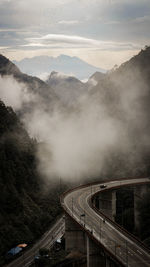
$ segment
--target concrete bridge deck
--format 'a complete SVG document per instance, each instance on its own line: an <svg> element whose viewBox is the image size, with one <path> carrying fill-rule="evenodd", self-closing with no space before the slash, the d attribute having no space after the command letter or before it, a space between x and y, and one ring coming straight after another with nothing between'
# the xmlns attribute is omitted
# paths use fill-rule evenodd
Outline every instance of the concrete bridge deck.
<svg viewBox="0 0 150 267"><path fill-rule="evenodd" d="M90 240L96 244L95 249L92 249L96 251L100 246L102 248L108 259L110 255L111 260L119 266L126 266L135 267L150 266L150 251L139 241L126 231L120 227L108 217L101 213L96 211L91 204L91 200L92 196L98 192L106 190L110 190L124 186L130 185L145 184L150 183L150 178L139 178L135 179L127 179L123 180L107 181L105 184L107 188L100 188L101 183L87 185L76 188L64 194L61 199L61 204L69 218L65 220L71 220L70 225L66 223L71 228L71 235L69 234L66 240L68 249L72 249L77 248L82 250L82 252L87 254L87 266L113 266L106 263L102 265L90 264ZM102 251L99 250L99 254L103 254ZM73 222L77 225L73 227ZM86 236L86 244L85 241L85 234ZM82 232L82 237L80 233Z"/></svg>

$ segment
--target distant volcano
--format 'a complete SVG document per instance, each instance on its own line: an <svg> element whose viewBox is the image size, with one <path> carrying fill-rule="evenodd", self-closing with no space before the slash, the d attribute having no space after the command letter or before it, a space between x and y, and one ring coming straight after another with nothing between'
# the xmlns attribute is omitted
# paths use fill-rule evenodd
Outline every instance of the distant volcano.
<svg viewBox="0 0 150 267"><path fill-rule="evenodd" d="M77 57L72 57L65 55L61 55L57 57L42 56L38 56L31 58L24 58L23 60L19 61L13 61L19 68L21 71L29 75L32 75L37 76L41 78L44 78L49 75L50 72L54 71L63 73L70 76L74 76L81 80L83 80L89 78L92 74L96 72L101 72L105 74L106 70L99 68L96 67L91 65Z"/></svg>

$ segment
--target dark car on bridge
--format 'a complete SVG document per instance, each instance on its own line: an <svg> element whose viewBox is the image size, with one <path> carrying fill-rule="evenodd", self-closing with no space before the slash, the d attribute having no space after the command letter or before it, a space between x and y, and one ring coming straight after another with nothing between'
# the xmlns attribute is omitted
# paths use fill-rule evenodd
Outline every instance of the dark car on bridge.
<svg viewBox="0 0 150 267"><path fill-rule="evenodd" d="M103 184L99 186L101 187L99 188L103 189L107 187L105 184Z"/></svg>

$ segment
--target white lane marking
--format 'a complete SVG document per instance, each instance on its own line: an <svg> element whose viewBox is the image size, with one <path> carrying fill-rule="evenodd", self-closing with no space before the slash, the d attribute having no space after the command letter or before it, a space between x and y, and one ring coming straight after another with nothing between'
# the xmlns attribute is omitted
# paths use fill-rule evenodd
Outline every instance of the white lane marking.
<svg viewBox="0 0 150 267"><path fill-rule="evenodd" d="M140 253L139 254L143 255L143 253L138 250L136 251Z"/></svg>
<svg viewBox="0 0 150 267"><path fill-rule="evenodd" d="M118 185L122 185L131 184L139 182L142 182L149 181L147 177L146 179L132 179L132 182L131 180L121 181L117 181L113 183L113 188L115 183L116 187ZM135 244L129 239L124 235L120 234L120 232L115 229L117 228L111 227L113 226L109 223L109 226L117 232L118 232L119 235L126 239L132 244L136 246L136 244ZM98 186L99 185L96 185L91 188L95 190L92 190L96 192L101 190L99 188ZM86 192L85 191L88 189L86 188L85 187L83 191L83 189L78 190L78 194L80 193L79 191L81 191L82 194ZM141 250L148 255L144 250ZM108 183L109 189L111 186L110 187ZM99 218L101 218L100 215ZM106 223L107 225L108 223L108 222Z"/></svg>

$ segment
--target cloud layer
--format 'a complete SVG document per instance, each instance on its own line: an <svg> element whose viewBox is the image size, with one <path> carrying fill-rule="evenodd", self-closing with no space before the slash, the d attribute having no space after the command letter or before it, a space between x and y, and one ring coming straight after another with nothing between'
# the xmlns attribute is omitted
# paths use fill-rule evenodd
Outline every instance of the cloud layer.
<svg viewBox="0 0 150 267"><path fill-rule="evenodd" d="M19 110L24 106L22 105L28 103L33 100L33 95L30 93L28 91L26 87L23 83L19 83L11 76L7 76L4 78L3 79L0 75L0 98L4 101L6 105L13 107L17 112Z"/></svg>
<svg viewBox="0 0 150 267"><path fill-rule="evenodd" d="M143 73L138 70L137 64L125 66L121 72L121 70L107 74L106 80L97 84L96 87L86 88L84 94L78 98L78 101L71 102L69 107L60 104L62 99L56 100L54 91L50 91L45 92L45 100L40 97L41 91L33 91L29 92L24 85L17 82L11 77L0 78L0 97L4 100L7 105L11 105L16 111L21 111L23 121L31 136L36 137L39 142L39 148L37 153L39 164L39 171L49 179L52 179L60 177L66 180L78 180L86 178L91 178L106 174L110 171L112 175L125 176L126 173L136 175L138 168L141 167L145 154L149 149L149 104L146 99L149 99L149 88L147 83L143 78ZM48 100L48 92L52 95ZM58 74L57 79L63 79Z"/></svg>
<svg viewBox="0 0 150 267"><path fill-rule="evenodd" d="M150 24L150 4L149 0L136 0L132 1L124 0L109 0L105 1L101 0L87 1L83 0L79 1L73 0L52 1L44 0L31 0L24 1L12 0L6 1L0 0L0 30L1 50L3 50L5 54L17 59L24 56L22 49L29 51L28 55L31 57L34 49L38 55L43 53L43 49L47 49L46 53L50 55L50 48L54 50L58 49L57 54L64 53L64 49L68 49L69 56L76 52L76 56L82 56L82 50L87 48L93 49L93 58L95 47L99 47L100 50L111 51L121 51L122 58L128 50L133 51L132 54L150 42L150 36L148 35ZM109 58L105 52L106 59L110 61L110 65L112 65L111 59L113 52ZM97 60L96 64L100 66L101 62ZM91 64L92 57L88 58L88 59ZM97 53L99 56L99 51Z"/></svg>
<svg viewBox="0 0 150 267"><path fill-rule="evenodd" d="M105 41L101 41L94 39L87 38L79 36L72 35L56 34L49 34L44 36L32 38L28 38L26 39L29 43L23 46L32 47L50 47L57 48L55 47L62 48L68 48L72 47L77 48L91 48L95 49L96 48L100 50L129 50L140 49L140 48L137 44L118 42Z"/></svg>

